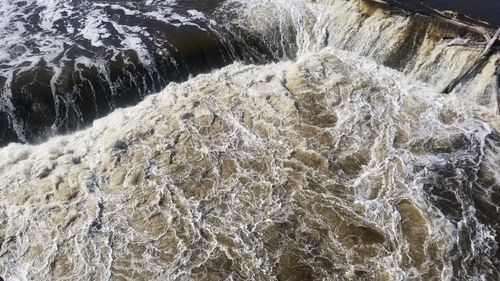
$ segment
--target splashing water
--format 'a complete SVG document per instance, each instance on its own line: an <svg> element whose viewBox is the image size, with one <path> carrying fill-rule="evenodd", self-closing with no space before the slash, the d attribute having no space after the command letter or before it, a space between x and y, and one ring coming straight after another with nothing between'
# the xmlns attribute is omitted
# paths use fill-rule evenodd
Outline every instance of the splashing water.
<svg viewBox="0 0 500 281"><path fill-rule="evenodd" d="M211 73L199 75L181 84L172 84L133 107L118 110L95 122L90 128L37 145L11 144L0 150L0 275L8 280L326 280L495 280L499 278L500 176L497 65L499 55L493 55L479 72L465 81L450 95L439 94L443 87L471 65L470 59L482 52L457 30L437 27L428 19L386 14L355 2L336 1L309 4L301 1L227 1L215 12L226 22L219 28L246 43L262 38L259 49L269 50L278 61L261 65L235 63ZM462 38L437 39L432 37L454 32Z"/></svg>

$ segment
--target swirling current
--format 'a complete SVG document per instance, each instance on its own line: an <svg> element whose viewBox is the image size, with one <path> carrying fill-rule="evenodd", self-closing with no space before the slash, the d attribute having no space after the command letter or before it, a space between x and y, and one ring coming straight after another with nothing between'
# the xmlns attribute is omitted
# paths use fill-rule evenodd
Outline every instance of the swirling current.
<svg viewBox="0 0 500 281"><path fill-rule="evenodd" d="M500 57L497 41L487 54L483 51L494 32L488 25L440 15L434 11L416 13L384 1L366 0L141 1L5 0L0 8L0 207L0 280L498 280L500 276L500 121L499 111Z"/></svg>

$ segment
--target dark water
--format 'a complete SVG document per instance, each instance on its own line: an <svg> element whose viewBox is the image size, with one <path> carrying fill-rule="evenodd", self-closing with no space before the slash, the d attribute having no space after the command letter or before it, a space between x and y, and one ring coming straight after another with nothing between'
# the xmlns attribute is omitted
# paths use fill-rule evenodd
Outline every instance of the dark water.
<svg viewBox="0 0 500 281"><path fill-rule="evenodd" d="M439 10L447 10L454 11L471 18L489 23L492 27L500 27L500 0L423 0L393 0L392 2L400 3L400 4L411 7L416 10L428 8L431 8Z"/></svg>
<svg viewBox="0 0 500 281"><path fill-rule="evenodd" d="M0 81L0 147L12 142L35 143L46 139L51 135L65 133L85 126L115 109L137 103L147 95L162 90L169 82L186 80L190 76L224 66L236 60L251 62L268 61L269 57L257 42L240 44L240 34L232 34L225 31L225 26L217 20L216 10L222 1L217 0L201 1L84 1L63 0L59 1L11 1L0 9L0 15L3 19L0 28Z"/></svg>

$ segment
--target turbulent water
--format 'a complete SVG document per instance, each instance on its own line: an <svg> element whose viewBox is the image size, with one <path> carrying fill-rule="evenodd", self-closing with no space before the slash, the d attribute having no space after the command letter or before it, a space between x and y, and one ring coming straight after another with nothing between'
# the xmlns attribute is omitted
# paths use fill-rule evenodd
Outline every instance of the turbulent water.
<svg viewBox="0 0 500 281"><path fill-rule="evenodd" d="M423 16L384 18L383 13L361 1L361 14L356 2L330 1L329 12L307 7L302 1L224 1L220 0L200 1L146 1L4 0L0 9L0 110L0 147L12 142L38 143L52 136L84 128L94 120L104 116L114 109L135 104L151 93L159 92L171 81L183 81L194 75L225 66L236 60L260 64L275 60L295 58L297 51L316 49L327 44L377 56L396 68L409 64L420 78L443 81L455 78L480 50L476 47L472 49L462 40L485 41L474 29L452 27ZM450 41L440 42L435 39L443 37L447 39L458 37L457 42ZM312 25L317 28L309 39Z"/></svg>
<svg viewBox="0 0 500 281"><path fill-rule="evenodd" d="M135 104L149 94L161 91L169 82L186 80L189 76L208 71L231 63L236 59L252 62L262 62L271 55L261 48L257 53L258 43L251 46L240 44L241 37L232 37L217 20L221 1L139 1L21 0L3 0L0 9L0 108L0 145L4 146L12 141L29 143L40 142L55 134L65 133L83 127L119 107Z"/></svg>
<svg viewBox="0 0 500 281"><path fill-rule="evenodd" d="M206 2L204 13L216 16L216 23L204 18L228 55L220 67L236 59L240 60L218 70L196 76L183 83L171 83L161 92L147 97L136 106L118 110L95 122L89 128L66 136L53 137L39 145L10 144L0 150L0 279L11 280L498 280L500 276L500 138L498 53L484 60L447 95L441 93L455 78L469 70L486 45L487 35L474 27L456 25L429 17L388 10L368 1L263 1ZM136 2L137 18L147 15L150 6ZM181 4L166 1L169 8ZM131 38L142 33L125 32ZM179 19L177 11L169 17ZM191 10L197 19L203 16Z"/></svg>

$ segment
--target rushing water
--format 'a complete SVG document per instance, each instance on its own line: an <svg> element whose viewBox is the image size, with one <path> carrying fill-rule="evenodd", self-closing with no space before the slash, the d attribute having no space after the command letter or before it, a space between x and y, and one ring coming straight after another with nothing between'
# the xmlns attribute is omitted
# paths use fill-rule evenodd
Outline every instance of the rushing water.
<svg viewBox="0 0 500 281"><path fill-rule="evenodd" d="M160 93L150 95L137 105L115 111L80 131L35 145L12 143L0 150L0 278L8 280L498 280L500 276L500 185L499 55L494 53L448 95L441 94L448 84L471 67L484 48L487 39L474 28L456 26L421 15L394 14L363 1L228 1L201 2L137 1L129 3L89 2L96 14L112 9L123 11L106 17L120 23L124 32L119 44L106 43L108 24L95 25L103 33L85 33L76 26L74 41L91 42L87 49L136 56L148 75L110 81L119 96L124 81L146 78L142 94L128 93L138 99L168 83ZM202 34L211 34L215 47L207 53L218 62L204 62L196 69L197 55L183 75L205 72L217 67L228 66L194 77L164 78L162 71L147 71L152 64L145 63L152 49L141 54L139 46L162 33L156 26L162 20L181 29L191 25ZM46 73L29 70L43 60L22 63L33 55L25 55L18 61L5 60L8 86L19 73ZM46 45L55 52L53 60L43 59L50 69L64 69L56 55L67 51ZM100 56L91 55L81 67L110 67ZM17 108L9 95L4 96L8 122L15 128L11 109ZM194 38L169 37L160 42L191 42ZM71 7L72 1L38 1L44 5L65 3ZM121 23L118 17L141 19L131 24ZM78 96L99 94L80 87ZM132 31L132 26L146 26L154 21L154 27ZM131 53L122 42L137 42ZM194 42L183 47L203 48L204 43ZM46 44L58 44L69 39L63 36ZM80 15L86 20L103 20L99 17ZM150 7L161 7L164 19ZM59 73L51 85L59 85ZM176 57L172 65L185 61ZM14 15L3 22L13 23ZM16 6L31 5L26 0ZM49 96L57 96L51 87Z"/></svg>
<svg viewBox="0 0 500 281"><path fill-rule="evenodd" d="M138 103L147 95L162 90L170 81L182 81L193 75L226 65L237 59L252 62L263 62L270 59L265 50L255 51L259 44L240 45L238 40L219 28L214 11L222 1L119 1L31 0L4 0L0 9L0 99L0 146L12 141L38 142L51 136L81 128L117 108Z"/></svg>

